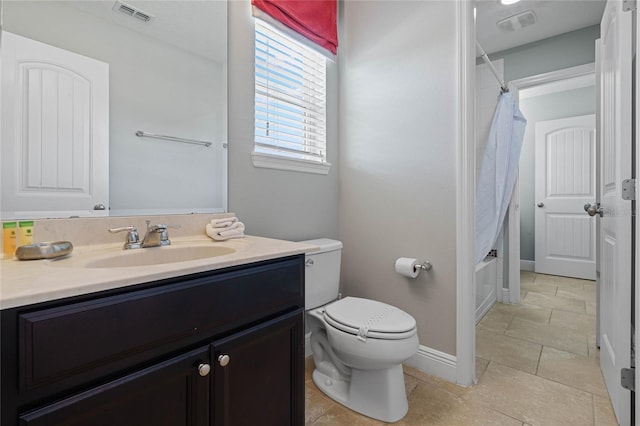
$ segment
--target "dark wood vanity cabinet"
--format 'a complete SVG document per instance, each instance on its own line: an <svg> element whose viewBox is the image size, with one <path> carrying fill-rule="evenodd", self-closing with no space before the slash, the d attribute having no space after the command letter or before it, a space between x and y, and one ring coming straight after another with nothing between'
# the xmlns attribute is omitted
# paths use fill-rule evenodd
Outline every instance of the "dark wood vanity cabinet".
<svg viewBox="0 0 640 426"><path fill-rule="evenodd" d="M208 348L202 348L156 364L125 376L19 415L19 425L37 426L126 425L183 425L204 426L209 424L210 379L199 375L197 365L207 362L209 357Z"/></svg>
<svg viewBox="0 0 640 426"><path fill-rule="evenodd" d="M268 424L273 425L303 425L304 419L304 255L290 257L143 284L96 294L3 310L1 314L0 381L0 417L2 425L208 425L223 426Z"/></svg>
<svg viewBox="0 0 640 426"><path fill-rule="evenodd" d="M299 313L296 311L232 336L214 342L211 351L214 355L213 394L213 423L217 426L248 425L302 425L304 421L304 366L299 364L304 358L304 326ZM302 395L301 399L290 396Z"/></svg>

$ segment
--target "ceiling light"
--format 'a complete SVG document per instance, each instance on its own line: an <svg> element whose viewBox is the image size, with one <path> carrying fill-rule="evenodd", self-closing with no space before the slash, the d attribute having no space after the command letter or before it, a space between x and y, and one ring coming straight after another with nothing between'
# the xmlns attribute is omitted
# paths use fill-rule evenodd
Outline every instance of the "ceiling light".
<svg viewBox="0 0 640 426"><path fill-rule="evenodd" d="M509 32L516 31L528 26L536 23L536 15L532 10L528 10L517 14L501 20L496 23L497 27L503 32Z"/></svg>
<svg viewBox="0 0 640 426"><path fill-rule="evenodd" d="M520 1L521 0L497 0L503 5L511 5L516 3Z"/></svg>

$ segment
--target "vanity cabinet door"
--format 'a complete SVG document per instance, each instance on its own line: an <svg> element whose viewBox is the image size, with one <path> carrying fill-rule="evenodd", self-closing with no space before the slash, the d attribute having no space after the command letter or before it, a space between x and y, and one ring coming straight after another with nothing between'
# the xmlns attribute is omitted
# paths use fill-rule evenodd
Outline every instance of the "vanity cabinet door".
<svg viewBox="0 0 640 426"><path fill-rule="evenodd" d="M214 426L262 425L304 425L304 339L303 310L299 309L293 312L217 341L212 344L213 381L212 385L212 418Z"/></svg>
<svg viewBox="0 0 640 426"><path fill-rule="evenodd" d="M170 425L174 426L183 425L204 426L209 424L210 384L210 375L206 369L209 364L209 347L204 347L165 361L51 404L20 415L20 425L37 426L51 426L55 425L74 426L86 425L99 426L144 425Z"/></svg>

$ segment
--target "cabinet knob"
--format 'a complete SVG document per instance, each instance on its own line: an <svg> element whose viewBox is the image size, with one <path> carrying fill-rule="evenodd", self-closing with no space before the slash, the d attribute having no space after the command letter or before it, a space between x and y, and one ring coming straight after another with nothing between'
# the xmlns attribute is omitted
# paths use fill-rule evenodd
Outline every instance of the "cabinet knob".
<svg viewBox="0 0 640 426"><path fill-rule="evenodd" d="M210 371L210 365L205 363L202 363L198 365L198 372L200 376L204 377L208 375Z"/></svg>
<svg viewBox="0 0 640 426"><path fill-rule="evenodd" d="M220 366L224 367L229 364L230 361L230 357L229 356L225 354L226 355L219 355L218 357L218 361Z"/></svg>

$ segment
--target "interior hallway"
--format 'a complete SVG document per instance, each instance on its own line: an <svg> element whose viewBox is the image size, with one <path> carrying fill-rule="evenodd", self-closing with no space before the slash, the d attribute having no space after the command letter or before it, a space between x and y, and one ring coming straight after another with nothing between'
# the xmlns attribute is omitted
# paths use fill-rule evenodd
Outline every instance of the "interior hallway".
<svg viewBox="0 0 640 426"><path fill-rule="evenodd" d="M496 304L476 327L476 364L478 385L465 389L405 366L405 384L409 401L409 414L395 425L437 425L456 426L477 425L516 426L617 425L599 367L599 351L595 345L595 282L523 272L521 276L521 305ZM380 425L385 424L360 415L334 402L315 387L311 378L313 361L308 357L305 386L306 398L306 425Z"/></svg>

